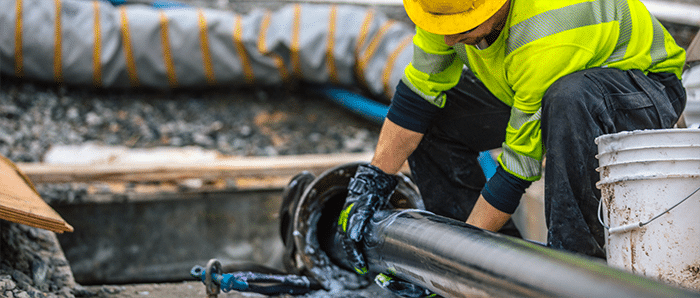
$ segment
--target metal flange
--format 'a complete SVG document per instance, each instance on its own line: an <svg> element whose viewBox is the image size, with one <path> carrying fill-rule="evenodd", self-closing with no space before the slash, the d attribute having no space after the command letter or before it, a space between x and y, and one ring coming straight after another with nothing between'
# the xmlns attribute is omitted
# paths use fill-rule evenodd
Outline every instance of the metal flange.
<svg viewBox="0 0 700 298"><path fill-rule="evenodd" d="M340 287L347 289L353 289L365 287L369 282L366 278L356 275L346 264L336 258L331 258L327 252L333 239L337 218L346 199L348 182L353 177L358 166L365 163L359 162L343 165L330 169L311 181L312 175L308 173L298 174L288 185L280 212L281 216L281 230L286 249L286 269L297 274L308 274L318 280L324 288L328 290ZM391 207L397 209L425 209L417 187L406 175L398 174L400 181L395 191L390 198Z"/></svg>

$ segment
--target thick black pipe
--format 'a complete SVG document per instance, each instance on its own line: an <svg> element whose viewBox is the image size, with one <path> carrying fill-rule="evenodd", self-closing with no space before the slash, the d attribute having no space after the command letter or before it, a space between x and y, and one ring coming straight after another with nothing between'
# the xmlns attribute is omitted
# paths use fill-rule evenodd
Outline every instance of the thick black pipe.
<svg viewBox="0 0 700 298"><path fill-rule="evenodd" d="M421 210L381 211L373 219L368 228L368 236L362 246L370 265L370 272L390 272L403 279L430 289L445 297L468 297L483 296L508 297L700 297L700 293L692 292L624 271L610 267L600 260L544 247L524 240L479 229L462 222L442 217ZM331 237L336 239L328 252L331 259L347 267L336 236Z"/></svg>
<svg viewBox="0 0 700 298"><path fill-rule="evenodd" d="M423 204L417 188L405 177L391 198L391 206L396 209L379 211L371 220L362 248L369 262L371 273L390 273L400 278L429 289L445 297L684 297L700 297L700 293L690 291L608 266L601 260L552 249L517 238L482 230L462 222L435 215L422 210ZM287 246L290 272L310 274L320 282L325 289L333 289L339 284L346 288L360 287L367 282L356 276L350 268L336 232L337 219L347 194L347 186L358 164L347 164L327 171L317 178L307 177L286 193L293 194L282 209L284 239Z"/></svg>

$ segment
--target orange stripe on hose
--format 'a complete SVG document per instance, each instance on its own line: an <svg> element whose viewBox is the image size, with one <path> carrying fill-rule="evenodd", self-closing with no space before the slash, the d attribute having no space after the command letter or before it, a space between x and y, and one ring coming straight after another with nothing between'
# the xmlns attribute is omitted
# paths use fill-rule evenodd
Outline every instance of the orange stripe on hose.
<svg viewBox="0 0 700 298"><path fill-rule="evenodd" d="M265 38L269 27L271 17L269 11L267 11L261 24L260 33L258 41L258 49L260 53L271 58L279 71L281 77L284 82L288 81L289 75L285 67L284 60L280 56L275 54L268 51L267 46L265 42Z"/></svg>
<svg viewBox="0 0 700 298"><path fill-rule="evenodd" d="M15 73L17 77L22 78L23 76L23 67L22 36L22 19L23 15L22 10L22 0L16 0L16 14L15 37Z"/></svg>
<svg viewBox="0 0 700 298"><path fill-rule="evenodd" d="M364 66L360 65L360 60L361 52L370 29L370 25L374 17L374 10L368 10L364 20L361 26L359 35L357 38L357 42L355 50L355 69L358 80L360 84L364 84Z"/></svg>
<svg viewBox="0 0 700 298"><path fill-rule="evenodd" d="M101 87L102 83L102 79L101 56L101 38L100 9L100 5L99 1L93 1L94 15L94 38L93 61L93 85L96 87Z"/></svg>
<svg viewBox="0 0 700 298"><path fill-rule="evenodd" d="M61 20L61 0L55 0L55 15L54 48L54 80L59 83L62 82L62 43Z"/></svg>
<svg viewBox="0 0 700 298"><path fill-rule="evenodd" d="M382 73L384 90L385 90L385 95L387 99L391 99L393 95L394 88L389 85L391 77L395 62L397 58L403 51L407 46L412 44L412 40L413 36L407 36L401 42L397 48L390 54L386 62L384 69Z"/></svg>
<svg viewBox="0 0 700 298"><path fill-rule="evenodd" d="M301 66L299 53L300 49L299 43L300 31L301 4L294 4L294 11L292 31L292 36L290 53L293 72L297 77L301 78L302 76Z"/></svg>
<svg viewBox="0 0 700 298"><path fill-rule="evenodd" d="M251 84L255 81L255 79L252 67L248 58L248 55L242 40L243 40L242 18L240 15L236 15L235 24L233 35L233 39L236 50L239 57L241 61L246 83Z"/></svg>
<svg viewBox="0 0 700 298"><path fill-rule="evenodd" d="M170 47L169 40L168 31L168 27L169 21L165 13L161 10L159 13L160 19L160 26L161 40L163 52L164 64L166 69L166 73L168 81L170 87L173 88L177 87L177 80Z"/></svg>
<svg viewBox="0 0 700 298"><path fill-rule="evenodd" d="M121 30L123 38L123 46L125 55L127 70L132 87L136 87L139 86L139 82L137 73L137 69L134 61L128 24L128 19L125 5L120 8L121 24Z"/></svg>
<svg viewBox="0 0 700 298"><path fill-rule="evenodd" d="M358 62L360 70L364 72L366 66L374 55L380 43L388 30L396 21L390 20L385 23L380 29L378 33L376 34L372 40L361 58Z"/></svg>
<svg viewBox="0 0 700 298"><path fill-rule="evenodd" d="M330 8L329 17L329 21L327 37L326 58L326 65L328 70L330 82L335 83L339 83L336 66L335 67L334 46L336 28L337 6L333 4Z"/></svg>
<svg viewBox="0 0 700 298"><path fill-rule="evenodd" d="M205 76L209 85L216 85L215 77L212 65L208 42L208 38L207 25L205 17L202 9L198 9L198 16L200 31L200 43L202 54L203 64L204 68Z"/></svg>

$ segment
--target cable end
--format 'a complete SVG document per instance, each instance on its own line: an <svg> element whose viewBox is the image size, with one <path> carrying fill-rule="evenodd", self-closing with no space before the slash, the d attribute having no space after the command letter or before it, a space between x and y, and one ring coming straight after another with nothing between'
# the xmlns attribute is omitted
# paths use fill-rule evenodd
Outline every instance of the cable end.
<svg viewBox="0 0 700 298"><path fill-rule="evenodd" d="M614 234L627 232L641 227L642 226L642 222L637 222L639 223L634 223L621 226L617 227L611 228L608 230L609 234Z"/></svg>

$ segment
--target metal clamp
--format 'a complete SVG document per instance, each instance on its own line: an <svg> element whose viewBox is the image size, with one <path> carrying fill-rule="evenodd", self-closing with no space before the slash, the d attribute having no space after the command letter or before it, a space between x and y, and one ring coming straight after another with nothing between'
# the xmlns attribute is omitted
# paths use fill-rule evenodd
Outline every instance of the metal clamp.
<svg viewBox="0 0 700 298"><path fill-rule="evenodd" d="M213 274L220 274L222 266L220 262L216 259L212 259L207 262L205 273L205 283L206 293L208 298L216 298L220 292L219 286L214 283L212 279Z"/></svg>

